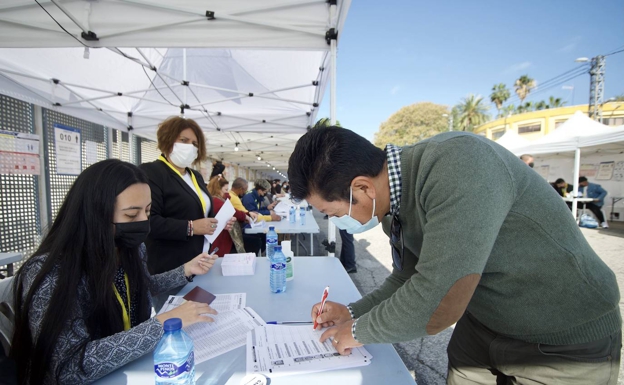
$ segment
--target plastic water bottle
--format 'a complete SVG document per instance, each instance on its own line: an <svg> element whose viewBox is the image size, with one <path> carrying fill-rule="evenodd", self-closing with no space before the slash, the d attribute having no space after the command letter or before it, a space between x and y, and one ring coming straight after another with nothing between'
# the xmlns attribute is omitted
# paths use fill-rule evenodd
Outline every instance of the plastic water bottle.
<svg viewBox="0 0 624 385"><path fill-rule="evenodd" d="M303 226L305 226L306 222L306 211L301 208L299 209L300 219L300 224Z"/></svg>
<svg viewBox="0 0 624 385"><path fill-rule="evenodd" d="M155 382L158 385L171 384L195 385L194 353L192 340L182 329L182 322L180 318L172 318L164 321L164 334L157 346L154 352L154 360Z"/></svg>
<svg viewBox="0 0 624 385"><path fill-rule="evenodd" d="M289 222L292 224L296 223L296 210L294 206L291 206L289 212Z"/></svg>
<svg viewBox="0 0 624 385"><path fill-rule="evenodd" d="M286 270L287 260L285 256L282 252L282 246L275 246L273 258L270 261L271 270L270 271L270 285L272 293L283 293L286 289Z"/></svg>
<svg viewBox="0 0 624 385"><path fill-rule="evenodd" d="M275 227L270 225L269 230L269 231L266 236L266 254L269 259L272 259L274 254L274 247L277 246L278 240L278 236L276 232L275 231Z"/></svg>

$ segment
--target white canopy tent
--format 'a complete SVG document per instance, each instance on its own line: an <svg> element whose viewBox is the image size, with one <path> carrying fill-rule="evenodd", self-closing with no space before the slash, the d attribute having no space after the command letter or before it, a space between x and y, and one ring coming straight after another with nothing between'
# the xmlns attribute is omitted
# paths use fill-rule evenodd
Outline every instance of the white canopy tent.
<svg viewBox="0 0 624 385"><path fill-rule="evenodd" d="M532 142L522 137L514 131L506 131L500 138L496 140L496 143L504 147L510 151L513 151L513 149L522 147L527 146Z"/></svg>
<svg viewBox="0 0 624 385"><path fill-rule="evenodd" d="M333 125L336 121L335 85L337 41L344 24L351 0L179 0L174 2L167 0L14 0L0 4L0 93L31 103L154 140L157 123L172 115L183 114L198 121L207 134L209 155L256 170L286 172L287 162L297 140L315 121L325 88L330 81L330 118ZM330 243L335 240L335 229L330 222L328 234Z"/></svg>
<svg viewBox="0 0 624 385"><path fill-rule="evenodd" d="M20 0L0 5L0 48L0 75L0 93L84 119L154 140L157 124L168 116L183 114L198 121L207 134L209 155L248 168L267 171L267 164L285 173L289 156L297 140L314 122L333 67L331 61L334 32L342 29L351 0L332 2L321 0L265 0L260 3L252 0L221 1L109 0L91 1L85 0L45 1Z"/></svg>
<svg viewBox="0 0 624 385"><path fill-rule="evenodd" d="M527 146L514 149L512 151L515 155L528 154L535 155L574 152L574 185L573 196L578 196L578 180L580 175L581 155L581 150L589 152L624 151L624 126L612 128L592 120L579 110L556 130L540 139ZM572 212L576 218L576 205L573 203Z"/></svg>

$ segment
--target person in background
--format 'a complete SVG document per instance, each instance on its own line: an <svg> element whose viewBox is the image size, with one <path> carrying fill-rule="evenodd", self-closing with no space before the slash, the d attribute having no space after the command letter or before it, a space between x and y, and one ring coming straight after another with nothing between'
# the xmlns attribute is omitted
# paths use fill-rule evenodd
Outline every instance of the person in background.
<svg viewBox="0 0 624 385"><path fill-rule="evenodd" d="M272 181L271 186L271 194L273 197L273 201L277 199L285 196L285 195L282 190L282 187L280 183L279 179L277 179Z"/></svg>
<svg viewBox="0 0 624 385"><path fill-rule="evenodd" d="M218 175L220 175L224 176L225 166L221 161L215 161L213 164L213 168L211 174L209 178L209 181L213 179L212 178Z"/></svg>
<svg viewBox="0 0 624 385"><path fill-rule="evenodd" d="M246 193L248 189L248 182L243 178L238 177L232 182L232 186L230 190L230 199L235 209L248 213L254 212L256 211L249 211L242 203L241 199ZM258 253L258 251L262 252L266 249L265 239L266 239L264 234L247 234L243 232L244 244L247 251ZM258 214L256 221L263 221L268 222L281 220L280 216L271 211L269 215Z"/></svg>
<svg viewBox="0 0 624 385"><path fill-rule="evenodd" d="M271 187L270 183L264 179L259 179L255 181L254 189L250 192L243 196L242 203L248 211L254 211L264 215L271 215L273 209L277 204L276 202L270 203L265 209L263 206L264 196L270 191Z"/></svg>
<svg viewBox="0 0 624 385"><path fill-rule="evenodd" d="M141 164L140 168L148 175L152 198L150 224L152 229L146 241L147 250L149 255L148 266L153 274L161 273L187 262L200 252L208 252L209 244L205 236L213 234L217 226L217 221L214 217L212 199L206 188L205 183L200 173L190 168L205 159L206 149L204 133L194 120L175 116L167 119L160 124L157 131L157 144L162 154L155 162ZM231 222L227 229L231 229Z"/></svg>
<svg viewBox="0 0 624 385"><path fill-rule="evenodd" d="M345 269L348 274L357 273L357 268L355 259L354 238L353 234L348 233L346 230L339 229L339 232L341 239L342 244L339 258L341 263Z"/></svg>
<svg viewBox="0 0 624 385"><path fill-rule="evenodd" d="M282 191L287 194L289 193L290 187L288 181L285 181L282 185Z"/></svg>
<svg viewBox="0 0 624 385"><path fill-rule="evenodd" d="M602 188L601 185L593 183L589 183L586 177L579 177L579 189L584 191L583 196L589 198L593 198L593 202L589 202L585 203L585 207L589 209L596 217L599 223L601 223L601 227L605 229L609 227L604 215L602 208L604 204L604 199L607 195L607 191ZM583 204L583 203L579 203L579 205Z"/></svg>
<svg viewBox="0 0 624 385"><path fill-rule="evenodd" d="M70 189L49 231L39 247L17 272L13 282L15 325L10 356L16 362L19 384L75 384L90 383L153 350L163 335L163 322L171 318L181 318L184 327L200 322L211 322L210 314L217 314L206 304L189 302L160 315L152 316L152 295L188 283L196 275L204 274L210 270L216 257L201 252L182 265L158 275L149 275L146 264L147 253L143 243L150 230L151 195L147 177L137 166L115 159L109 159L94 164L80 174Z"/></svg>
<svg viewBox="0 0 624 385"><path fill-rule="evenodd" d="M382 150L351 130L330 127L311 129L299 139L289 160L288 174L293 198L306 200L329 217L337 227L353 234L366 232L381 222L390 242L393 264L392 274L377 288L349 305L328 301L317 318L320 302L311 307L311 318L328 328L320 338L321 344L328 340L343 355L349 355L352 348L374 343L394 343L437 334L454 325L447 351L449 361L447 383L452 385L483 384L616 384L620 365L622 327L619 290L616 276L590 246L561 198L544 179L507 150L489 139L465 132L447 132L402 148L389 144Z"/></svg>
<svg viewBox="0 0 624 385"><path fill-rule="evenodd" d="M573 190L573 186L566 183L564 179L560 178L559 178L553 183L551 183L551 185L560 196L564 198L568 196ZM572 207L572 203L566 201L566 203L571 210Z"/></svg>
<svg viewBox="0 0 624 385"><path fill-rule="evenodd" d="M534 158L533 156L528 154L523 154L525 155L521 155L520 158L523 162L531 168L534 168Z"/></svg>
<svg viewBox="0 0 624 385"><path fill-rule="evenodd" d="M219 211L227 199L231 199L229 192L229 182L221 175L217 175L212 178L208 185L208 190L211 195L212 194L215 214L219 212ZM234 244L231 232L222 231L216 239L212 247L220 249L215 253L220 257L222 257L226 254L235 253ZM249 222L257 220L258 214L254 212L243 211L235 209L235 217L242 227ZM257 242L254 241L256 247L250 247L250 252L257 252L258 247ZM244 244L244 234L242 240Z"/></svg>

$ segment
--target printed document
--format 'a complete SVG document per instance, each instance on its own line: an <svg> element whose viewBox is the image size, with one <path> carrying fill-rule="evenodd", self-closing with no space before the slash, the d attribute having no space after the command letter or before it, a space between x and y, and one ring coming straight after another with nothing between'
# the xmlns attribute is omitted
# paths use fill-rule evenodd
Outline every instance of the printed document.
<svg viewBox="0 0 624 385"><path fill-rule="evenodd" d="M235 210L232 204L228 198L214 218L218 221L215 231L212 235L205 235L206 239L212 244L223 230L227 224L230 219L234 216Z"/></svg>
<svg viewBox="0 0 624 385"><path fill-rule="evenodd" d="M364 347L354 348L349 356L341 356L334 347L330 338L323 343L318 342L323 331L313 329L308 325L293 326L279 325L264 325L255 328L247 334L246 365L246 374L260 373L270 377L309 373L355 367L370 365L372 356Z"/></svg>
<svg viewBox="0 0 624 385"><path fill-rule="evenodd" d="M222 313L244 308L246 305L246 293L231 293L229 294L216 294L214 301L209 305L219 313ZM185 302L183 296L169 296L169 297L159 312L158 315L171 310L179 306Z"/></svg>

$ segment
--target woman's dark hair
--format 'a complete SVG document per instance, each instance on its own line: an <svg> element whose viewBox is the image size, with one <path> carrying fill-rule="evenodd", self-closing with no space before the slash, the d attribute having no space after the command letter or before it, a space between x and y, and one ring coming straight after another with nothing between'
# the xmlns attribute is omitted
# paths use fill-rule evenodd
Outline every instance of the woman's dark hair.
<svg viewBox="0 0 624 385"><path fill-rule="evenodd" d="M384 151L376 147L369 141L350 130L341 127L331 126L333 127L313 128L299 139L289 160L288 175L291 193L294 199L304 199L315 193L328 202L339 200L348 201L351 182L356 176L363 176L374 177L380 174L386 161L386 155Z"/></svg>
<svg viewBox="0 0 624 385"><path fill-rule="evenodd" d="M137 317L139 322L149 319L151 311L147 294L147 279L138 248L131 249L119 248L116 254L113 220L116 198L125 189L136 183L148 183L147 177L137 166L115 159L109 159L90 166L79 175L70 189L50 229L38 249L16 274L13 285L16 314L11 356L17 364L18 379L21 384L41 384L47 378L53 378L57 383L63 368L72 357L79 355L83 362L86 344L92 340L106 337L124 330L121 307L114 294L113 287L114 278L120 263L128 277L132 296L136 293ZM68 325L80 321L75 312L79 297L79 288L84 280L89 297L90 307L88 312L80 317L86 325L89 336L72 348L71 353L63 357L55 372L51 373L51 359L61 332ZM33 296L50 273L57 274L56 286L47 305L47 310L41 322L39 335L35 338L30 329L29 311L33 303ZM46 256L28 292L24 293L24 276L32 267L43 260L35 256Z"/></svg>
<svg viewBox="0 0 624 385"><path fill-rule="evenodd" d="M220 174L224 174L223 173L225 170L225 165L220 161L215 161L217 162L213 163L213 167L212 172L209 179L210 180L214 177Z"/></svg>
<svg viewBox="0 0 624 385"><path fill-rule="evenodd" d="M565 183L565 180L561 178L558 178L554 183L556 184Z"/></svg>

